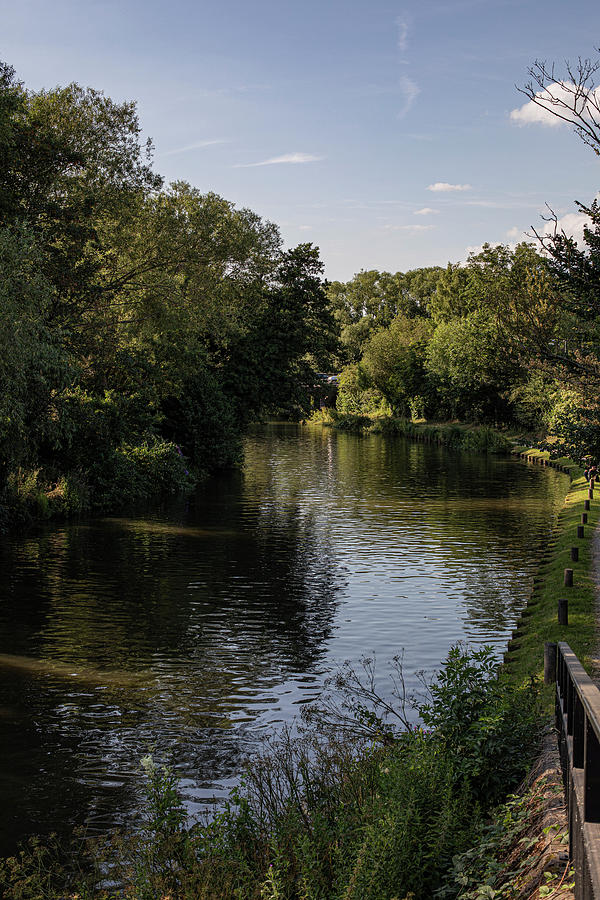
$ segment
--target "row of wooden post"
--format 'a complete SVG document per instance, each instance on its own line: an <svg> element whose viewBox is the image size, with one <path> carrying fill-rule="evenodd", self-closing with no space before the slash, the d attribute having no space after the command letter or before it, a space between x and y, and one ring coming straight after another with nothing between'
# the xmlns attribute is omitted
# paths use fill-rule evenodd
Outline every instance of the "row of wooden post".
<svg viewBox="0 0 600 900"><path fill-rule="evenodd" d="M544 653L544 683L551 683L555 681L556 675L556 664L557 644L552 642L546 642ZM577 527L577 539L583 539L585 532L584 526L587 524L591 501L594 496L594 477L589 482L588 498L584 500L584 511L581 516L581 523ZM568 599L561 597L558 601L558 624L562 626L568 626ZM573 568L564 568L564 587L573 587ZM570 555L572 563L579 561L579 546L572 546Z"/></svg>

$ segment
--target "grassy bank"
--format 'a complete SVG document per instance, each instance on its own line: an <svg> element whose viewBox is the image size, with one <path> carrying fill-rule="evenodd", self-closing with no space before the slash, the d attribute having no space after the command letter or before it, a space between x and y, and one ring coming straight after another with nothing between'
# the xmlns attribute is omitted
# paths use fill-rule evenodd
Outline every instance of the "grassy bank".
<svg viewBox="0 0 600 900"><path fill-rule="evenodd" d="M590 510L584 509L589 487L579 466L567 458L550 459L547 451L515 447L514 451L532 465L553 466L569 474L571 482L550 539L542 557L529 600L517 624L505 658L505 667L516 680L534 677L541 682L543 674L543 651L545 641L566 641L589 671L596 644L596 602L592 560L594 532L598 525L600 502L600 487L596 488L595 498L590 501ZM569 625L559 626L557 613L559 597L569 600ZM564 586L564 571L569 568L573 570L573 587ZM577 536L578 526L582 524L582 514L587 515L583 539ZM551 690L547 689L547 703L549 712L552 704ZM578 561L571 560L571 548L577 548Z"/></svg>

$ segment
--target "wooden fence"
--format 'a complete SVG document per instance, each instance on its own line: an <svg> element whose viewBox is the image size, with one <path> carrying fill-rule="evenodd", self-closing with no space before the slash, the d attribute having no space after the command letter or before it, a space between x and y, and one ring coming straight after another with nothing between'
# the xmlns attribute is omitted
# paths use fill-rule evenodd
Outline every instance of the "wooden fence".
<svg viewBox="0 0 600 900"><path fill-rule="evenodd" d="M557 645L556 670L556 722L559 733L559 746L569 815L570 857L575 869L575 900L600 900L600 693L567 643L561 642Z"/></svg>

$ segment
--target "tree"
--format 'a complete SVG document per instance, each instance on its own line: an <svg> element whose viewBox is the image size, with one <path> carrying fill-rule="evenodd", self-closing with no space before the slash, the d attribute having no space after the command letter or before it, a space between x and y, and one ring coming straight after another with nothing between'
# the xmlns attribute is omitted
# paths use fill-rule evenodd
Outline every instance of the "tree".
<svg viewBox="0 0 600 900"><path fill-rule="evenodd" d="M379 329L389 327L396 316L401 314L409 318L428 316L429 299L435 291L438 280L443 271L440 267L427 267L403 273L398 271L394 274L372 270L359 272L348 283L333 282L328 287L328 295L333 313L340 326L342 346L346 349L346 361L359 362L364 347L371 335Z"/></svg>
<svg viewBox="0 0 600 900"><path fill-rule="evenodd" d="M595 199L590 205L576 203L578 210L590 220L584 227L584 247L578 247L577 242L561 228L556 214L551 210L547 220L553 227L542 232L534 228L533 232L549 260L549 270L561 295L560 327L539 344L540 355L563 379L567 379L583 397L595 397L600 386L600 207ZM532 80L519 90L548 115L571 125L578 136L596 155L600 155L600 88L598 76L600 61L579 58L576 64L565 63L565 74L557 75L554 64L538 61L528 70Z"/></svg>
<svg viewBox="0 0 600 900"><path fill-rule="evenodd" d="M446 413L454 417L496 422L505 421L510 417L505 396L518 378L519 368L499 338L498 328L486 312L480 311L465 317L452 319L439 324L427 348L426 369L440 397Z"/></svg>
<svg viewBox="0 0 600 900"><path fill-rule="evenodd" d="M400 314L392 322L389 328L377 331L366 344L360 367L367 377L369 385L378 389L391 406L394 414L406 416L409 412L411 400L427 393L425 370L425 355L427 342L431 334L431 326L428 321L421 319L412 319Z"/></svg>
<svg viewBox="0 0 600 900"><path fill-rule="evenodd" d="M177 487L186 472L176 442L197 468L207 470L237 461L245 427L252 418L275 406L294 403L300 408L314 380L315 367L324 368L337 348L337 329L327 302L318 251L307 244L283 253L278 228L248 209L239 209L214 193L203 194L182 181L165 188L151 167L152 145L143 146L135 103L116 103L99 91L75 85L36 93L27 91L9 66L0 64L0 300L2 304L0 332L0 494L9 471L22 464L37 468L49 482L75 471L112 503L123 485L137 484L148 497L153 473Z"/></svg>
<svg viewBox="0 0 600 900"><path fill-rule="evenodd" d="M555 64L548 65L545 61L536 60L533 66L528 69L531 80L523 87L516 88L533 103L547 114L571 125L577 134L596 154L600 156L600 89L596 76L600 69L600 60L593 61L579 57L576 64L565 63L565 74L557 74ZM517 112L513 117L520 118Z"/></svg>
<svg viewBox="0 0 600 900"><path fill-rule="evenodd" d="M17 230L0 228L0 332L0 497L9 472L19 466L35 463L37 447L44 431L51 391L65 378L65 362L61 355L60 348L45 323L46 312L51 302L52 289L42 272L42 255L29 231L24 228Z"/></svg>
<svg viewBox="0 0 600 900"><path fill-rule="evenodd" d="M304 414L307 410L317 371L327 370L338 351L338 330L329 306L322 274L323 268L318 249L309 244L302 244L281 254L272 278L265 284L261 301L244 334L222 353L225 376L229 391L238 398L241 419L245 421L264 411L283 408Z"/></svg>

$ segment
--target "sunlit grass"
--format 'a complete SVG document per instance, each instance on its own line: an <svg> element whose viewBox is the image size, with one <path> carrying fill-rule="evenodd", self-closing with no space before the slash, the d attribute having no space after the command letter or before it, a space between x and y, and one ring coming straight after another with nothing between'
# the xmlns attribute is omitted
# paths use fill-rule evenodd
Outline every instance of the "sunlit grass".
<svg viewBox="0 0 600 900"><path fill-rule="evenodd" d="M534 677L540 683L543 679L544 643L566 641L589 672L597 640L596 625L596 594L593 572L593 538L600 512L600 486L596 487L595 497L591 500L583 538L577 538L577 528L581 523L585 500L588 499L588 485L579 466L564 457L548 463L569 471L572 481L535 578L531 597L518 623L506 657L506 667L511 676L521 681ZM568 599L568 626L558 625L558 601L561 597ZM518 452L524 453L532 461L548 460L548 452L518 448ZM573 587L564 587L564 571L568 568L573 569ZM549 713L553 702L553 686L545 687L546 705ZM576 562L571 560L571 547L578 547L579 558Z"/></svg>

